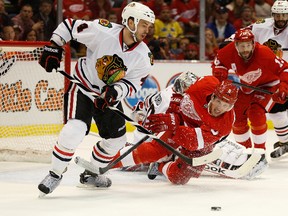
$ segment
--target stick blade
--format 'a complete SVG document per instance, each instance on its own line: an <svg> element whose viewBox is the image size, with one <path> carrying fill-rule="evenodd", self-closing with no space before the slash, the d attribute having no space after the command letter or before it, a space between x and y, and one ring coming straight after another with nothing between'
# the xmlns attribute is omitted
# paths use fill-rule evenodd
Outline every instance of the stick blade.
<svg viewBox="0 0 288 216"><path fill-rule="evenodd" d="M99 167L96 166L90 162L78 156L76 158L75 156L74 162L79 166L83 168L84 168L84 169L96 174L100 174L100 172Z"/></svg>
<svg viewBox="0 0 288 216"><path fill-rule="evenodd" d="M215 149L210 153L206 155L200 157L194 158L193 159L193 166L197 166L205 164L212 162L216 160L221 156L223 152L222 149L218 148L219 149Z"/></svg>
<svg viewBox="0 0 288 216"><path fill-rule="evenodd" d="M240 178L247 175L252 169L259 161L261 158L261 154L253 153L255 154L252 154L249 158L241 167L234 171L238 172L237 173L237 176L234 178Z"/></svg>

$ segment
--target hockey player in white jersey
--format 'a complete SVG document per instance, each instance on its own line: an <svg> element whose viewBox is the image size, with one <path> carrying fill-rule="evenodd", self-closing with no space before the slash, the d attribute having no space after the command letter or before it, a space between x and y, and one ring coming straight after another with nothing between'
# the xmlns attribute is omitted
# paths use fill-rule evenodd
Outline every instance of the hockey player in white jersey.
<svg viewBox="0 0 288 216"><path fill-rule="evenodd" d="M121 100L128 96L138 91L151 70L153 63L153 57L148 47L143 41L147 34L150 26L154 23L155 17L154 13L149 7L137 2L131 2L122 11L122 25L116 24L103 19L98 19L90 21L67 19L58 25L51 38L51 46L45 46L44 51L39 61L40 65L45 68L46 72L51 72L59 67L62 55L62 46L72 40L76 40L87 47L86 57L81 58L78 60L73 73L73 77L79 80L87 87L93 90L100 97L94 98L92 97L72 82L64 96L64 103L65 117L67 121L60 133L58 140L53 149L52 158L52 167L48 174L38 186L43 195L51 193L59 184L66 169L74 154L76 149L83 139L89 132L92 118L98 127L99 135L103 139L95 144L92 151L91 162L96 165L102 167L106 166L117 152L120 149L126 144L126 132L125 121L123 118L116 115L107 107L114 106L123 111ZM106 177L102 175L96 175L85 170L80 176L80 183L87 185L91 185L97 187L111 187L111 181Z"/></svg>
<svg viewBox="0 0 288 216"><path fill-rule="evenodd" d="M262 44L266 45L272 49L277 56L282 57L282 52L281 48L288 49L288 39L287 41L288 29L287 25L288 23L288 2L284 1L276 0L271 8L272 18L261 19L256 22L248 27L253 33L256 41ZM273 158L279 157L286 152L288 152L288 117L287 113L288 107L288 100L283 104L275 104L268 114L273 123L275 131L279 141L274 144L275 150L269 155ZM288 59L283 59L287 61Z"/></svg>

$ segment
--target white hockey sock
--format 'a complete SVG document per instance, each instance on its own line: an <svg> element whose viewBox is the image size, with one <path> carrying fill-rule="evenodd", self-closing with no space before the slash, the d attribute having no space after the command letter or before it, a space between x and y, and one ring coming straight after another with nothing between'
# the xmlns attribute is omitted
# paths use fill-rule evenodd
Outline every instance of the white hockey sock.
<svg viewBox="0 0 288 216"><path fill-rule="evenodd" d="M63 172L65 172L68 165L70 161L71 161L75 151L74 150L70 150L62 146L57 143L54 147L53 149L52 158L52 171L56 173L57 175L61 176Z"/></svg>
<svg viewBox="0 0 288 216"><path fill-rule="evenodd" d="M274 125L275 132L280 142L284 143L288 141L288 120L287 111L283 111L283 112L274 113L270 113L269 116L271 119Z"/></svg>
<svg viewBox="0 0 288 216"><path fill-rule="evenodd" d="M96 165L96 166L101 167L107 166L109 162L113 160L114 155L111 155L106 152L102 147L100 143L102 142L100 141L93 146L93 149L91 157L91 162Z"/></svg>

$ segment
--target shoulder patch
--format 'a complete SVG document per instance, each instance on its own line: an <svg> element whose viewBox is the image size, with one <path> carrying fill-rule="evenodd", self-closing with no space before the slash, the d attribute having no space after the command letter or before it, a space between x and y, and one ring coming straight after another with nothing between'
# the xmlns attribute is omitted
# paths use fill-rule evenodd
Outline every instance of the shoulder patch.
<svg viewBox="0 0 288 216"><path fill-rule="evenodd" d="M156 93L155 98L154 100L156 105L159 106L162 102L162 98L161 94L157 94Z"/></svg>
<svg viewBox="0 0 288 216"><path fill-rule="evenodd" d="M112 23L109 21L105 19L99 19L99 24L105 27L112 28Z"/></svg>
<svg viewBox="0 0 288 216"><path fill-rule="evenodd" d="M265 23L265 19L261 18L262 19L259 19L254 23L258 24Z"/></svg>

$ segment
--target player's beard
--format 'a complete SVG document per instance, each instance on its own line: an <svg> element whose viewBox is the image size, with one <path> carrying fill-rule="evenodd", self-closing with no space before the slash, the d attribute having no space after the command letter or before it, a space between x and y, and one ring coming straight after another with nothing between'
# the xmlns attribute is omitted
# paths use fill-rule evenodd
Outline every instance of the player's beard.
<svg viewBox="0 0 288 216"><path fill-rule="evenodd" d="M137 42L142 42L145 38L147 34L140 34L137 32L136 31L135 36L137 40Z"/></svg>
<svg viewBox="0 0 288 216"><path fill-rule="evenodd" d="M276 28L281 29L285 28L287 25L287 19L286 21L282 20L277 20L279 21L274 21L274 24Z"/></svg>
<svg viewBox="0 0 288 216"><path fill-rule="evenodd" d="M246 51L239 53L241 57L242 58L246 61L250 59L252 55L253 51Z"/></svg>

